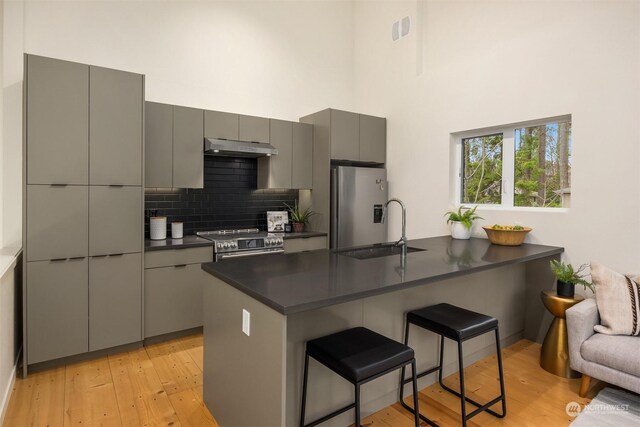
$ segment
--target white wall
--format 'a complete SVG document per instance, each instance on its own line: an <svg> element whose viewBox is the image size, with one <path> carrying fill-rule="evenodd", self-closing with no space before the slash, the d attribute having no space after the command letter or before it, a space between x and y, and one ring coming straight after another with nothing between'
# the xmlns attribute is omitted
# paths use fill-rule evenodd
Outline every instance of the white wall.
<svg viewBox="0 0 640 427"><path fill-rule="evenodd" d="M1 169L2 182L0 191L2 204L0 226L2 237L0 241L0 247L20 247L22 238L22 118L23 42L23 17L24 5L22 0L4 0L2 54L2 127L0 148L2 152L0 165Z"/></svg>
<svg viewBox="0 0 640 427"><path fill-rule="evenodd" d="M404 199L408 206L408 233L410 238L449 233L442 214L451 207L450 184L450 133L571 113L573 121L572 207L565 213L509 211L480 211L488 224L521 222L534 228L528 241L565 246L567 259L574 264L598 260L622 271L640 271L640 169L638 165L640 148L640 2L427 1L379 2L356 2L355 9L355 106L357 110L388 117L388 164L391 195ZM409 14L414 24L410 35L395 43L391 41L391 23ZM399 230L399 215L395 215L390 225L392 238Z"/></svg>
<svg viewBox="0 0 640 427"><path fill-rule="evenodd" d="M351 108L353 90L352 57L352 2L340 1L292 2L288 1L219 1L199 2L177 1L162 2L28 1L25 12L25 51L31 53L137 72L146 74L146 99L157 101L294 120L301 116L329 106Z"/></svg>

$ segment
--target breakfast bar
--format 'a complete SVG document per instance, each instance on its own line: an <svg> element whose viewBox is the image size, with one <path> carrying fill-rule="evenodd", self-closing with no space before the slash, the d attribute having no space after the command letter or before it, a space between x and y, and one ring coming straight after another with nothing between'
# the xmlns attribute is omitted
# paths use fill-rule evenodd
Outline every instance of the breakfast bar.
<svg viewBox="0 0 640 427"><path fill-rule="evenodd" d="M212 275L204 290L204 401L221 426L291 426L299 423L304 347L307 340L356 326L364 326L395 340L402 341L404 315L406 311L442 302L446 302L493 316L499 320L502 342L506 346L523 337L535 341L541 341L551 320L539 301L539 291L553 287L554 279L548 267L549 260L559 258L564 248L531 244L511 247L493 245L484 239L455 240L448 236L409 240L409 252L403 267L399 255L359 257L357 251L345 252L322 250L275 256L265 256L203 264L202 268ZM307 421L352 402L353 387L317 363L310 363L309 370L310 381L307 402ZM398 375L389 375L365 385L362 394L363 417L398 400ZM409 344L415 350L419 371L436 363L438 347L436 335L417 330ZM469 364L495 351L492 337L477 337L465 345L465 362ZM347 412L327 422L327 426L344 426L353 423L351 413ZM444 371L447 375L457 370L454 351L446 351L452 356L444 361ZM434 382L431 375L420 379L420 389Z"/></svg>

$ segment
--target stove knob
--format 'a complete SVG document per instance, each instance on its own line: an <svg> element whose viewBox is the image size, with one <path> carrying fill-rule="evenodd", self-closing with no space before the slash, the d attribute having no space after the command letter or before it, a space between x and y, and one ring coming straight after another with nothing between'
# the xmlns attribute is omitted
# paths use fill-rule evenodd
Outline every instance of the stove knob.
<svg viewBox="0 0 640 427"><path fill-rule="evenodd" d="M238 246L236 241L232 242L232 248L237 249Z"/></svg>
<svg viewBox="0 0 640 427"><path fill-rule="evenodd" d="M266 246L270 246L271 244L271 240L269 239L265 239L265 244Z"/></svg>
<svg viewBox="0 0 640 427"><path fill-rule="evenodd" d="M283 245L283 240L284 239L280 238L279 237L278 242L280 245Z"/></svg>
<svg viewBox="0 0 640 427"><path fill-rule="evenodd" d="M224 249L229 249L229 247L230 247L228 242L225 242L223 246L224 246Z"/></svg>
<svg viewBox="0 0 640 427"><path fill-rule="evenodd" d="M217 249L220 250L223 248L223 244L221 243L217 243Z"/></svg>

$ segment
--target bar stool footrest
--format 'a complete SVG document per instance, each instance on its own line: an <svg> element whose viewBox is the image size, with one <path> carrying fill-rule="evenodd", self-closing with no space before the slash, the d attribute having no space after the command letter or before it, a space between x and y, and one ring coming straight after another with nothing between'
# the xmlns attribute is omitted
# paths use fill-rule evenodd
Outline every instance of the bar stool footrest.
<svg viewBox="0 0 640 427"><path fill-rule="evenodd" d="M466 418L467 420L483 411L488 413L498 418L504 418L506 414L500 414L488 408L505 399L506 396L500 395L489 402L485 404L481 404L466 396L464 397L466 401L478 408L467 415ZM455 395L459 398L463 398L461 394L440 382L440 386L445 390Z"/></svg>
<svg viewBox="0 0 640 427"><path fill-rule="evenodd" d="M439 425L430 419L423 415L419 413L418 414L419 418L424 421L429 425L433 427L440 427ZM401 405L411 413L415 413L415 412L414 408L412 408L407 404L404 401L400 401Z"/></svg>
<svg viewBox="0 0 640 427"><path fill-rule="evenodd" d="M416 378L418 379L430 374L438 371L439 367L437 366L416 374ZM411 377L407 379L403 379L403 385L410 384L412 381Z"/></svg>
<svg viewBox="0 0 640 427"><path fill-rule="evenodd" d="M322 423L328 420L349 410L355 408L356 405L355 402L348 405L346 406L333 412L318 419L308 424L305 424L304 427L313 427Z"/></svg>

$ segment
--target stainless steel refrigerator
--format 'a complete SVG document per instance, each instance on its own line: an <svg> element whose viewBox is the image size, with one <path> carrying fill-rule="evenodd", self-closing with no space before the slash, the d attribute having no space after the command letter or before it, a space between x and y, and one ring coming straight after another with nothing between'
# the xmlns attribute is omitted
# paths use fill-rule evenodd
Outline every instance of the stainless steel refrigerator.
<svg viewBox="0 0 640 427"><path fill-rule="evenodd" d="M385 242L387 238L387 227L382 222L383 205L387 200L387 191L386 170L377 168L337 166L332 168L331 179L331 222L330 245L332 249L343 248Z"/></svg>

